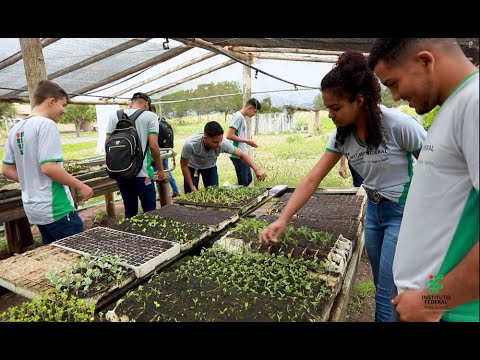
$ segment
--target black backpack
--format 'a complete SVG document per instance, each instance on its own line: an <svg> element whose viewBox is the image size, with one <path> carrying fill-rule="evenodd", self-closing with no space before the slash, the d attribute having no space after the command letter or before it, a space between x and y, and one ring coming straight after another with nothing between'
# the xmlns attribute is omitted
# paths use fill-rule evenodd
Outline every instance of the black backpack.
<svg viewBox="0 0 480 360"><path fill-rule="evenodd" d="M135 120L146 110L140 109L129 117L123 110L117 110L117 116L119 120L116 126L105 145L107 173L111 179L130 179L135 177L141 171L146 151L142 150L140 139L135 126Z"/></svg>
<svg viewBox="0 0 480 360"><path fill-rule="evenodd" d="M173 148L174 146L174 136L173 129L170 124L166 122L165 118L161 117L160 119L159 117L159 127L158 144L160 148Z"/></svg>

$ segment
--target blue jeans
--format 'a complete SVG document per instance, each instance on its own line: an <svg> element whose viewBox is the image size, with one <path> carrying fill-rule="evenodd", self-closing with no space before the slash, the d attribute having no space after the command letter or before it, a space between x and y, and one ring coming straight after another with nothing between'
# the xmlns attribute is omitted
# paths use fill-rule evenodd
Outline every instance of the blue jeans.
<svg viewBox="0 0 480 360"><path fill-rule="evenodd" d="M83 231L83 223L81 219L76 211L72 211L64 217L52 223L44 225L37 225L41 234L42 238L42 243L45 245L69 236L74 235Z"/></svg>
<svg viewBox="0 0 480 360"><path fill-rule="evenodd" d="M179 194L179 190L175 179L172 172L170 172L170 185L174 194ZM162 159L163 166L164 170L167 170L168 168L168 158L164 158L166 159ZM160 186L159 182L156 182L157 186L157 190L160 195ZM151 164L152 167L155 172L157 171L157 167L155 164Z"/></svg>
<svg viewBox="0 0 480 360"><path fill-rule="evenodd" d="M151 179L144 177L136 177L131 179L117 179L116 181L124 202L125 214L125 218L129 218L138 214L138 199L140 199L143 211L146 212L156 209L156 198L154 185Z"/></svg>
<svg viewBox="0 0 480 360"><path fill-rule="evenodd" d="M203 183L205 188L212 186L218 186L219 182L218 181L218 177L217 166L212 167L207 169L199 169L196 175L197 170L189 166L188 167L194 185L198 190L199 179L201 175ZM191 192L190 188L184 180L184 190L185 194Z"/></svg>
<svg viewBox="0 0 480 360"><path fill-rule="evenodd" d="M392 292L394 285L392 268L400 226L404 209L404 205L400 205L384 198L379 204L375 204L367 199L367 207L365 225L365 248L371 265L376 292L375 297L376 304L375 315L375 321L380 322L386 322L390 321L392 308L391 302Z"/></svg>
<svg viewBox="0 0 480 360"><path fill-rule="evenodd" d="M360 187L363 183L364 179L360 176L350 164L349 162L348 165L353 179L353 183L354 187Z"/></svg>
<svg viewBox="0 0 480 360"><path fill-rule="evenodd" d="M250 167L241 160L236 158L231 157L231 161L233 162L235 169L237 177L238 185L247 186L252 182L252 175Z"/></svg>

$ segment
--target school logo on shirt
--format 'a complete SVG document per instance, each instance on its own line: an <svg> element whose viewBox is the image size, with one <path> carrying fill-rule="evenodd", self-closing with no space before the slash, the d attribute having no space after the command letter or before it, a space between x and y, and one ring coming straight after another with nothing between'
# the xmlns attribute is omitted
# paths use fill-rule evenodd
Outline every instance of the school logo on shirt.
<svg viewBox="0 0 480 360"><path fill-rule="evenodd" d="M20 155L23 155L24 145L24 133L23 131L21 132L17 132L16 135L16 139L17 145L19 149Z"/></svg>
<svg viewBox="0 0 480 360"><path fill-rule="evenodd" d="M440 283L440 280L443 279L443 275L429 275L429 293L438 293L439 288L440 289L443 289L443 284Z"/></svg>
<svg viewBox="0 0 480 360"><path fill-rule="evenodd" d="M447 306L450 299L450 295L438 295L439 290L443 289L443 285L440 281L443 279L443 275L435 274L437 275L429 275L429 280L428 287L429 295L422 295L422 299L424 302L424 306L426 310L446 310L448 306Z"/></svg>

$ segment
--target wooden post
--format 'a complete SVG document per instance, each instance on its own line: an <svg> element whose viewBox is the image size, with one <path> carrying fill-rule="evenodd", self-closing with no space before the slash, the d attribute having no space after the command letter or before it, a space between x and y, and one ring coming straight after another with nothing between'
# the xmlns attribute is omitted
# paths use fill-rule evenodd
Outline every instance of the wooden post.
<svg viewBox="0 0 480 360"><path fill-rule="evenodd" d="M22 218L17 220L11 221L5 223L5 231L7 242L7 251L9 255L13 255L15 253L21 253L23 248L30 246L34 244L33 237L31 232L30 225L27 218Z"/></svg>
<svg viewBox="0 0 480 360"><path fill-rule="evenodd" d="M115 193L111 192L104 195L106 208L106 213L108 217L115 217L115 209L114 198L114 194Z"/></svg>
<svg viewBox="0 0 480 360"><path fill-rule="evenodd" d="M314 123L314 116L311 115L315 115L310 112L308 112L308 133L309 133L313 134L315 130Z"/></svg>
<svg viewBox="0 0 480 360"><path fill-rule="evenodd" d="M159 182L160 188L160 195L159 193L160 201L160 206L164 206L172 204L172 199L170 189L170 184L169 180L171 175L170 174L166 174L166 176L164 180Z"/></svg>
<svg viewBox="0 0 480 360"><path fill-rule="evenodd" d="M29 95L31 105L33 108L33 95L36 85L42 80L47 79L46 71L41 42L39 38L20 38L21 49L23 56L23 60Z"/></svg>
<svg viewBox="0 0 480 360"><path fill-rule="evenodd" d="M316 110L318 111L315 111L315 123L314 127L315 131L320 133L321 128L320 127L320 111Z"/></svg>
<svg viewBox="0 0 480 360"><path fill-rule="evenodd" d="M245 104L251 97L251 68L247 66L243 66L243 104ZM245 119L246 119L247 129L247 138L250 139L252 138L252 125L250 117L246 116ZM249 145L247 155L251 157L253 159L251 148ZM250 59L248 62L250 65L252 62Z"/></svg>

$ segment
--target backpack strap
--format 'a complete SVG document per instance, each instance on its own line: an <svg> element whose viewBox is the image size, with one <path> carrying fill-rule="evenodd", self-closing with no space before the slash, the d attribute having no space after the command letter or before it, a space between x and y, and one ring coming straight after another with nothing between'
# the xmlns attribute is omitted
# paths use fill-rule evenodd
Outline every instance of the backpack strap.
<svg viewBox="0 0 480 360"><path fill-rule="evenodd" d="M124 120L128 121L131 125L135 127L135 122L138 117L145 111L147 110L143 109L137 109L133 114L129 116L125 113L124 114L124 110L117 110L117 116L118 120Z"/></svg>
<svg viewBox="0 0 480 360"><path fill-rule="evenodd" d="M117 117L119 120L124 120L130 123L136 130L135 122L138 117L145 111L147 111L144 109L139 109L133 113L130 117L125 113L124 114L124 110L117 110ZM145 159L147 147L148 147L148 137L147 139L147 143L144 151L143 152L143 159Z"/></svg>

